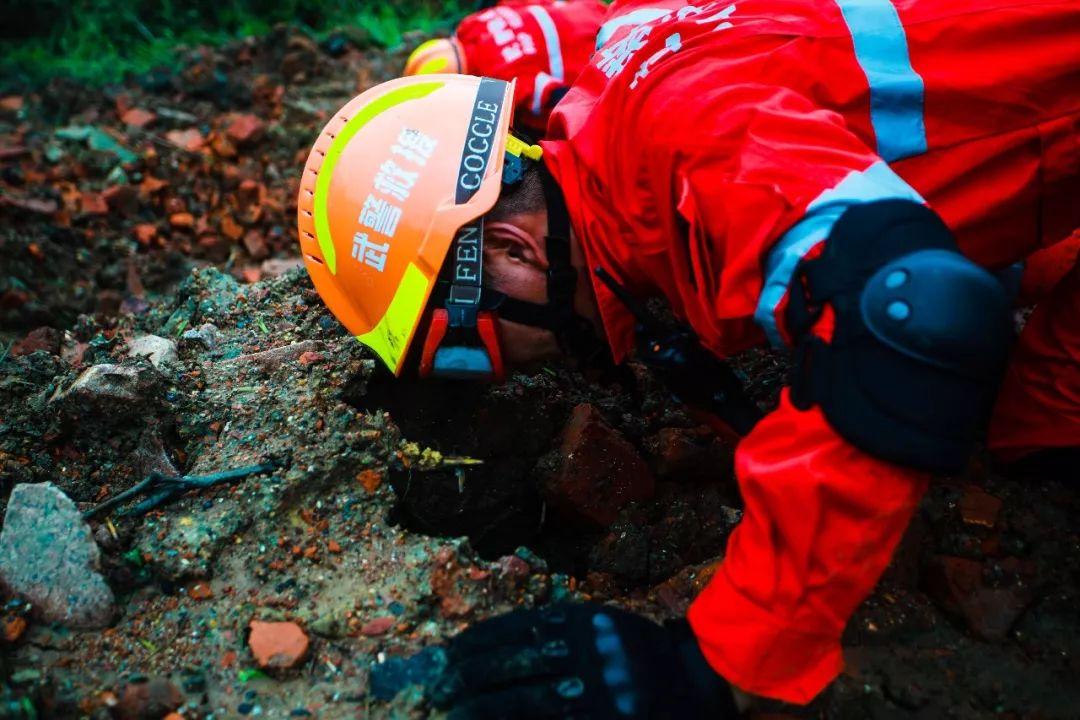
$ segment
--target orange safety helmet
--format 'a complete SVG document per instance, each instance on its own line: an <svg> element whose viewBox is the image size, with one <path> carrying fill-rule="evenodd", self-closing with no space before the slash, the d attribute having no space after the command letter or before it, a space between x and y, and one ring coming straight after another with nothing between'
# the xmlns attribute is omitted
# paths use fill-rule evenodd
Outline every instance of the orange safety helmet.
<svg viewBox="0 0 1080 720"><path fill-rule="evenodd" d="M406 62L404 72L405 76L439 73L450 73L463 74L468 72L463 48L457 38L452 37L429 40L417 47L410 55Z"/></svg>
<svg viewBox="0 0 1080 720"><path fill-rule="evenodd" d="M369 89L345 105L326 125L310 153L301 180L298 202L298 230L303 259L317 291L337 318L399 376L433 291L441 307L434 311L420 364L420 374L502 378L503 370L495 317L481 302L483 217L497 200L508 173L519 177L523 163L540 159L540 148L526 145L509 133L514 88L512 82L461 75L425 75L397 79ZM452 262L444 263L454 246Z"/></svg>

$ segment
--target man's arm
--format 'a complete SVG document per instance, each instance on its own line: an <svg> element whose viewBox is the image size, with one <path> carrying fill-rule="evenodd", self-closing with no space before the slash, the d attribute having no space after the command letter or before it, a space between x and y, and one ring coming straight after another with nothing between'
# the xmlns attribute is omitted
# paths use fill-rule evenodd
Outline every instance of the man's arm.
<svg viewBox="0 0 1080 720"><path fill-rule="evenodd" d="M698 281L678 289L699 332L707 337L717 316L739 315L752 300L756 319L772 340L795 343L796 393L785 389L778 408L760 422L736 450L736 473L746 508L715 578L692 606L688 617L708 662L726 679L745 691L793 702L809 702L842 668L840 638L847 620L884 571L926 487L930 470L948 467L965 459L1007 344L1007 302L990 276L959 256L948 231L908 185L846 128L840 115L818 109L791 91L748 85L721 92L714 122L695 110L707 140L668 145L674 182L683 189L676 206L699 256L686 255L687 273Z"/></svg>

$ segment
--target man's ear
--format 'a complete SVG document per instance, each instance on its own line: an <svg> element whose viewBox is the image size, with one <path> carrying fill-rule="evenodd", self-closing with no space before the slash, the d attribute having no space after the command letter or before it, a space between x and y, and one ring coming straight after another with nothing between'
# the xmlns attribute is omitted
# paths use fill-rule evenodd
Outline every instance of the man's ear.
<svg viewBox="0 0 1080 720"><path fill-rule="evenodd" d="M489 250L495 255L504 254L510 261L527 265L539 270L547 271L548 267L545 243L542 236L527 231L514 222L493 222L485 225L485 255Z"/></svg>

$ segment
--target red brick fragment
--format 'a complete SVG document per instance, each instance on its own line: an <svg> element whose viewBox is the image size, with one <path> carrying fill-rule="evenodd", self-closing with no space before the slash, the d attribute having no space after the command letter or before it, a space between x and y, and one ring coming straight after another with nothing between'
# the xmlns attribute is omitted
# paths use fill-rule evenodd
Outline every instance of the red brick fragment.
<svg viewBox="0 0 1080 720"><path fill-rule="evenodd" d="M305 632L294 622L265 622L254 620L250 623L249 647L259 667L265 669L288 669L296 666L305 658L309 645L309 639Z"/></svg>
<svg viewBox="0 0 1080 720"><path fill-rule="evenodd" d="M371 637L384 635L393 627L396 621L393 616L382 616L374 619L363 625L360 631L363 635Z"/></svg>

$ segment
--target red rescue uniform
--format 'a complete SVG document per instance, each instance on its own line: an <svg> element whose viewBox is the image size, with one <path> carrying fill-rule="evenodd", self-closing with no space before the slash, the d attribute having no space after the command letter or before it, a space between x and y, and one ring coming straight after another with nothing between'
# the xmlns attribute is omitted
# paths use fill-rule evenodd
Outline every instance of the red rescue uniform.
<svg viewBox="0 0 1080 720"><path fill-rule="evenodd" d="M782 321L787 289L798 261L818 249L843 211L857 204L894 198L926 203L947 222L967 256L992 270L1002 269L1069 236L1080 224L1080 1L990 0L975 5L961 0L704 0L695 5L683 2L615 3L599 33L603 44L552 115L544 148L547 165L559 181L590 267L602 266L638 296L663 296L711 350L725 357L768 339L778 345L788 340ZM688 613L705 655L719 673L744 690L793 702L808 702L842 667L840 636L851 613L875 586L925 489L928 476L871 457L837 435L818 408L797 410L784 392L778 407L738 446L735 467L746 509L718 573ZM1080 273L1079 269L1063 279L1031 320L1019 344L992 426L991 446L1008 458L1048 446L1080 446ZM618 358L631 348L633 319L602 283L593 283L609 341Z"/></svg>
<svg viewBox="0 0 1080 720"><path fill-rule="evenodd" d="M497 6L466 17L458 26L456 36L465 54L465 66L469 74L517 81L515 95L515 123L537 132L543 132L550 110L586 65L595 47L597 31L608 7L598 0L575 0L526 3L518 1L502 2Z"/></svg>

